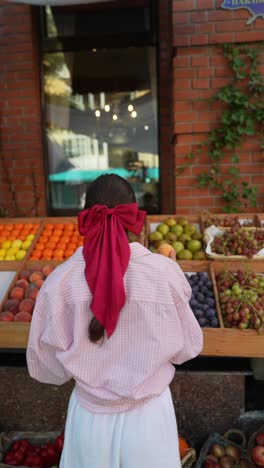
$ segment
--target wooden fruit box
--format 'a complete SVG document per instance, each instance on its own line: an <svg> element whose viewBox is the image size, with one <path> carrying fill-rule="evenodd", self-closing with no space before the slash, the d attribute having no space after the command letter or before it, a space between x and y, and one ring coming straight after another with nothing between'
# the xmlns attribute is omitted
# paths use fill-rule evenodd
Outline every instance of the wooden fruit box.
<svg viewBox="0 0 264 468"><path fill-rule="evenodd" d="M264 213L261 213L257 215L257 224L259 227L263 227L264 229Z"/></svg>
<svg viewBox="0 0 264 468"><path fill-rule="evenodd" d="M149 234L155 230L158 225L159 224L165 221L166 219L171 218L177 219L185 217L189 222L193 224L197 227L199 232L201 233L203 232L202 227L201 221L201 217L197 215L187 215L167 214L163 214L165 215L159 214L161 215L151 215L147 216L147 227L146 238L145 247L148 248L149 246L148 238ZM207 260L189 260L195 264L198 264ZM183 264L181 263L183 262L187 262L184 260L178 260L179 265Z"/></svg>
<svg viewBox="0 0 264 468"><path fill-rule="evenodd" d="M215 280L212 269L210 267L210 263L206 261L203 261L195 262L191 260L189 261L185 261L177 262L185 274L186 273L192 273L203 272L207 273L208 277L212 281L213 291L215 299L216 299L217 293L217 289ZM224 328L223 319L222 320L222 315L218 306L216 301L216 306L217 316L219 323L219 327L214 329L216 330L220 328ZM201 329L205 332L209 329L210 330L214 328L212 328L205 327Z"/></svg>
<svg viewBox="0 0 264 468"><path fill-rule="evenodd" d="M40 225L35 235L35 237L31 245L28 250L26 255L23 260L5 261L0 261L0 271L6 271L8 270L13 271L13 269L17 270L24 261L29 258L42 228L42 222L43 218L38 218L34 217L36 218L1 218L0 223L0 225L15 224L38 224Z"/></svg>
<svg viewBox="0 0 264 468"><path fill-rule="evenodd" d="M225 328L219 329L207 329L205 336L205 345L203 351L203 355L214 356L253 357L264 357L264 335L259 335L256 330L250 329L245 330ZM264 262L259 262L247 261L239 263L235 261L216 261L210 263L210 268L212 272L212 278L215 285L216 294L215 298L217 307L219 312L219 316L222 316L216 282L216 275L225 269L227 269L232 272L235 272L239 269L244 271L248 268L257 273L264 273Z"/></svg>
<svg viewBox="0 0 264 468"><path fill-rule="evenodd" d="M204 232L207 227L209 227L207 224L207 219L211 220L212 219L217 222L211 222L209 225L215 224L213 225L219 226L219 225L216 220L222 221L220 220L228 219L232 220L233 218L237 218L242 226L246 223L248 222L252 223L252 226L259 226L257 214L253 213L231 213L233 214L225 213L206 213L206 212L201 214L201 224L203 232ZM225 226L228 227L230 226Z"/></svg>

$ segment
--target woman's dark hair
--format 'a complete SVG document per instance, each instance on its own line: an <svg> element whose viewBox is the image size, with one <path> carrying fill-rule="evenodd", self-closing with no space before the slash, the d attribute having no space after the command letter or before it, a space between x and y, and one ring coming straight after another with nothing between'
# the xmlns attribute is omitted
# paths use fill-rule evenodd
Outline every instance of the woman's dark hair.
<svg viewBox="0 0 264 468"><path fill-rule="evenodd" d="M133 189L127 181L119 176L114 174L106 174L100 176L89 185L86 195L85 209L98 204L107 206L108 208L112 208L120 204L136 203L136 198ZM88 334L89 332L89 338L92 343L97 343L104 335L105 330L103 326L94 316L89 325Z"/></svg>

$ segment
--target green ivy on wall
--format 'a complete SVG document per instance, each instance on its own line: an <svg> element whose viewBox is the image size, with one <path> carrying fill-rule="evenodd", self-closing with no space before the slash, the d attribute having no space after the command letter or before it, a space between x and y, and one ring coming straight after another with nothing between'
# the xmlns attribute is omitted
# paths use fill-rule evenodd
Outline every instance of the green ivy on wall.
<svg viewBox="0 0 264 468"><path fill-rule="evenodd" d="M220 195L225 204L225 212L237 212L245 205L252 207L257 207L257 188L242 180L239 167L240 157L236 150L242 146L245 137L254 136L259 139L260 149L264 147L264 81L263 76L259 70L259 54L264 52L264 43L256 45L242 45L236 46L228 44L224 46L224 54L233 72L232 81L226 86L220 89L210 100L225 103L225 109L222 113L218 127L209 132L207 141L197 146L196 150L186 155L186 162L177 168L177 175L181 174L184 170L192 164L193 160L201 154L206 146L208 150L209 164L208 170L200 173L197 181L199 187L207 187L220 191ZM226 155L226 150L231 154L229 166L223 165L223 159Z"/></svg>

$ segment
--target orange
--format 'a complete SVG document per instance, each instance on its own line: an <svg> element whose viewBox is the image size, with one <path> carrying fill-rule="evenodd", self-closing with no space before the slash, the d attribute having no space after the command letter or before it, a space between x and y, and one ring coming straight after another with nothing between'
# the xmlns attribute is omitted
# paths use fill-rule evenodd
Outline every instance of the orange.
<svg viewBox="0 0 264 468"><path fill-rule="evenodd" d="M62 256L63 258L64 254L64 250L60 248L56 249L53 253L53 256Z"/></svg>
<svg viewBox="0 0 264 468"><path fill-rule="evenodd" d="M45 248L42 253L42 255L46 257L47 256L52 256L53 254L53 250L49 248Z"/></svg>
<svg viewBox="0 0 264 468"><path fill-rule="evenodd" d="M6 232L7 231L11 231L13 229L13 225L11 224L6 224L5 227Z"/></svg>
<svg viewBox="0 0 264 468"><path fill-rule="evenodd" d="M16 226L17 231L18 230L22 230L23 228L23 224L21 223L17 223Z"/></svg>
<svg viewBox="0 0 264 468"><path fill-rule="evenodd" d="M32 253L32 257L33 255L35 259L40 259L41 255L41 252L39 251L34 250Z"/></svg>
<svg viewBox="0 0 264 468"><path fill-rule="evenodd" d="M43 251L45 249L45 245L41 243L39 243L35 246L35 250L38 251Z"/></svg>
<svg viewBox="0 0 264 468"><path fill-rule="evenodd" d="M185 456L187 452L190 447L190 446L187 441L183 437L179 436L179 445L180 457L181 459Z"/></svg>

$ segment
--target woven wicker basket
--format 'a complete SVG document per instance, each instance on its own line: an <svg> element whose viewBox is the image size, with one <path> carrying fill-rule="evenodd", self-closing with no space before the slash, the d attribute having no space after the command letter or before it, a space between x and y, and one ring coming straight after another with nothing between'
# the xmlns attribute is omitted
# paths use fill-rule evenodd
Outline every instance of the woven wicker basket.
<svg viewBox="0 0 264 468"><path fill-rule="evenodd" d="M264 432L264 425L262 425L258 430L251 434L248 441L247 449L250 459L251 457L251 451L256 445L255 438L256 440L256 435L260 432ZM252 462L253 466L256 466L253 461Z"/></svg>
<svg viewBox="0 0 264 468"><path fill-rule="evenodd" d="M14 432L4 433L0 433L0 468L12 468L11 465L5 464L3 461L7 451L11 448L12 443L16 440L22 439L26 439L30 444L35 445L33 444L44 445L50 442L54 442L57 437L59 436L60 432L45 432L41 433L33 432L18 432ZM16 468L28 468L23 465Z"/></svg>
<svg viewBox="0 0 264 468"><path fill-rule="evenodd" d="M246 439L244 435L240 430L233 429L225 433L223 437L220 434L216 433L211 434L204 444L201 450L198 458L195 464L195 468L202 468L205 461L206 456L208 455L213 444L219 444L224 446L231 445L235 446L235 447L239 448L241 454L241 458L249 462L250 463L251 461L247 451L245 448L246 444ZM231 437L232 436L236 435L241 434L241 443L235 443Z"/></svg>

